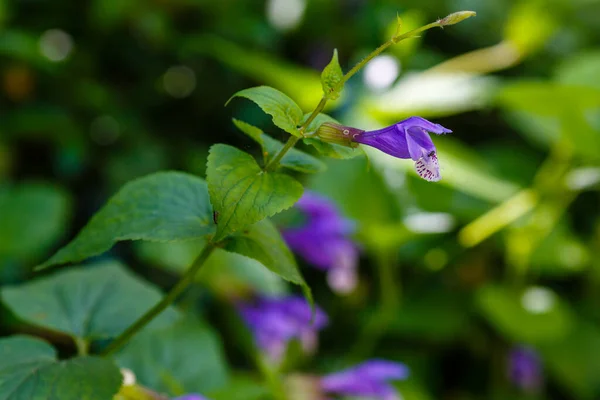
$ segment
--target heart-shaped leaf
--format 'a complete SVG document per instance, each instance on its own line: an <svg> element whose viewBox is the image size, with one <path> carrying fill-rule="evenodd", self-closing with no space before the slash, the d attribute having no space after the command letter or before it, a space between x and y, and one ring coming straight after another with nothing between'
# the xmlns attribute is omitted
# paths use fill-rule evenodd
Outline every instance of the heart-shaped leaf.
<svg viewBox="0 0 600 400"><path fill-rule="evenodd" d="M210 390L219 389L227 383L229 375L220 340L214 331L207 325L194 320L183 320L167 328L143 332L132 339L131 343L115 356L120 365L135 371L137 379L143 385L160 392L166 392L172 395L179 395L192 392L205 393Z"/></svg>
<svg viewBox="0 0 600 400"><path fill-rule="evenodd" d="M104 262L82 268L72 269L17 286L3 288L0 293L3 301L17 316L26 322L88 341L95 339L115 337L123 331L133 322L162 298L159 290L131 274L119 262ZM178 313L170 307L153 320L150 326L158 327L171 324L178 318Z"/></svg>
<svg viewBox="0 0 600 400"><path fill-rule="evenodd" d="M53 265L80 261L107 251L118 241L131 240L166 241L184 240L202 237L214 231L211 208L206 184L203 180L193 175L172 171L155 173L132 181L123 186L91 220L74 239L38 268L43 268Z"/></svg>
<svg viewBox="0 0 600 400"><path fill-rule="evenodd" d="M111 400L121 387L122 377L120 371L112 361L96 357L78 357L60 362L56 358L56 351L48 343L36 338L25 336L13 336L6 338L0 339L0 400L26 400L33 399L56 400Z"/></svg>

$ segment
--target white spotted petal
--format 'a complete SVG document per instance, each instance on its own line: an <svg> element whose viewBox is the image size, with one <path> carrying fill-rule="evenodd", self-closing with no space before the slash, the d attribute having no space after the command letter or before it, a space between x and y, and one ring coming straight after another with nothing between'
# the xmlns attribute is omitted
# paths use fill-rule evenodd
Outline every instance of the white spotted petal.
<svg viewBox="0 0 600 400"><path fill-rule="evenodd" d="M432 152L428 154L424 154L420 159L415 162L415 167L417 172L420 177L428 181L433 182L438 182L441 178L438 161L436 152L432 150Z"/></svg>

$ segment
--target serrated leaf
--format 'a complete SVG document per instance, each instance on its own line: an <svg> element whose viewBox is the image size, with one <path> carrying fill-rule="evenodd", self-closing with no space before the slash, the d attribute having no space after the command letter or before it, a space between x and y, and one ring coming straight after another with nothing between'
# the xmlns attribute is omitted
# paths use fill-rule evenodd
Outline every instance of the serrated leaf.
<svg viewBox="0 0 600 400"><path fill-rule="evenodd" d="M60 362L56 358L56 351L48 343L36 338L24 336L13 336L8 338L0 339L0 400L28 400L33 399L56 400L111 400L118 391L122 381L122 377L120 371L112 361L95 357L78 357Z"/></svg>
<svg viewBox="0 0 600 400"><path fill-rule="evenodd" d="M268 218L255 224L242 234L231 236L226 243L224 249L228 251L240 254L257 260L273 272L285 279L295 284L304 285L305 282L296 263L293 255L283 240L279 232Z"/></svg>
<svg viewBox="0 0 600 400"><path fill-rule="evenodd" d="M326 143L315 137L303 138L304 143L315 147L320 154L333 158L344 159L353 158L364 154L360 148L352 148L330 143ZM339 122L326 114L319 113L308 126L305 132L307 136L313 135L322 123L331 122L339 124ZM309 117L310 113L304 114L303 121L304 121Z"/></svg>
<svg viewBox="0 0 600 400"><path fill-rule="evenodd" d="M276 227L267 218L252 226L242 234L231 236L227 241L224 247L225 250L243 255L250 258L257 260L270 270L284 279L301 286L308 300L312 305L312 294L300 271L293 255L287 246Z"/></svg>
<svg viewBox="0 0 600 400"><path fill-rule="evenodd" d="M338 99L343 88L343 85L338 86L342 80L344 75L339 63L337 49L334 49L333 57L327 66L323 70L321 76L321 81L325 97L332 100Z"/></svg>
<svg viewBox="0 0 600 400"><path fill-rule="evenodd" d="M116 355L117 362L122 366L135 371L138 382L156 391L177 395L193 392L202 393L220 388L227 384L229 375L220 339L214 331L207 325L198 321L185 319L167 328L143 332L132 339L128 346Z"/></svg>
<svg viewBox="0 0 600 400"><path fill-rule="evenodd" d="M263 111L271 116L274 124L285 131L295 136L301 136L297 129L302 117L302 110L291 98L279 91L266 85L242 90L234 94L228 101L226 105L235 97L244 97L256 103Z"/></svg>
<svg viewBox="0 0 600 400"><path fill-rule="evenodd" d="M17 286L4 287L0 292L3 303L21 319L31 324L42 327L88 341L98 339L115 337L123 331L134 321L161 299L161 292L156 288L134 276L118 262L104 262L82 268L72 269ZM170 324L178 318L178 313L170 307L152 321L151 326L158 327Z"/></svg>
<svg viewBox="0 0 600 400"><path fill-rule="evenodd" d="M170 171L156 173L132 181L123 186L91 220L72 241L39 267L43 268L53 265L80 261L107 251L118 241L131 240L168 241L194 239L210 234L214 231L211 207L206 183L198 177L180 172Z"/></svg>
<svg viewBox="0 0 600 400"><path fill-rule="evenodd" d="M207 180L211 201L217 214L217 229L213 241L221 240L231 233L236 232L292 206L301 197L303 190L302 185L290 176L280 173L263 171L250 155L232 146L218 144L212 146L209 153L207 167Z"/></svg>
<svg viewBox="0 0 600 400"><path fill-rule="evenodd" d="M267 135L259 128L245 122L233 118L235 126L259 144L262 148L265 166L285 145L279 141L274 139ZM326 167L324 163L318 159L293 147L284 156L279 163L280 166L301 172L308 173L315 173L324 171Z"/></svg>

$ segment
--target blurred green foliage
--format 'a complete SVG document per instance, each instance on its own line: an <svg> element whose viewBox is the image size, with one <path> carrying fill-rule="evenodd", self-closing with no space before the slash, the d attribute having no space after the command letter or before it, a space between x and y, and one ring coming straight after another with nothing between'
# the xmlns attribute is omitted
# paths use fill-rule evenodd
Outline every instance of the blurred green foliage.
<svg viewBox="0 0 600 400"><path fill-rule="evenodd" d="M271 85L299 103L298 122L317 104L321 94L320 74L336 48L344 72L394 33L397 12L406 31L462 8L477 11L477 18L394 46L378 69L368 68L348 82L340 98L325 109L338 121L364 129L379 128L416 114L451 128L454 134L436 138L443 179L435 184L423 182L412 171L412 163L372 152L329 147L330 154L351 160L323 160L328 170L311 176L296 175L307 187L331 196L358 225L357 237L363 248L358 289L349 296L335 297L325 285L323 274L302 266L317 303L327 311L332 322L322 334L318 354L291 364L289 370L320 374L351 362L377 356L406 362L412 369L411 379L398 385L404 399L596 399L600 394L600 294L600 2L596 0L407 0L299 1L305 6L296 21L272 5L287 0L93 0L88 2L29 0L0 0L0 280L3 311L0 318L1 334L34 333L58 346L60 357L75 353L77 339L90 340L91 348L129 323L158 298L158 288L170 287L203 246L198 240L178 243L119 243L98 263L73 270L33 273L33 268L73 236L125 182L159 170L174 169L205 176L208 147L215 142L234 144L262 158L288 136L252 103L236 100L223 107L232 94L250 86ZM173 396L199 390L215 399L269 399L246 351L248 337L232 309L232 302L249 293L279 293L296 290L242 253L217 249L197 279L199 283L178 302L186 322L141 333L118 358L119 364L135 370L141 384ZM530 344L542 354L546 382L541 393L523 393L511 385L506 373L506 352L515 344ZM31 350L36 367L51 377L60 368L79 379L77 362L116 372L114 364L91 358L58 362L53 351L41 341L16 337L18 345ZM309 140L287 167L301 171L321 169ZM237 131L231 117L260 128L253 133ZM110 244L130 237L110 227L105 231ZM64 288L69 319L60 308L64 298L52 283ZM28 367L15 372L14 380L29 375ZM188 203L173 204L193 211ZM285 213L276 222L286 224Z"/></svg>

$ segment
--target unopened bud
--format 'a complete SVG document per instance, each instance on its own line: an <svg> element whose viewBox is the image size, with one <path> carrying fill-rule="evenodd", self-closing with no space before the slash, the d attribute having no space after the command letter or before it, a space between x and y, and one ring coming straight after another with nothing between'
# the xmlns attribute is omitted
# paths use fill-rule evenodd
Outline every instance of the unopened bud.
<svg viewBox="0 0 600 400"><path fill-rule="evenodd" d="M438 21L440 25L440 26L444 26L453 25L473 16L476 16L476 12L472 11L459 11L461 12L457 12L453 13Z"/></svg>
<svg viewBox="0 0 600 400"><path fill-rule="evenodd" d="M322 141L355 148L359 145L352 140L357 136L365 132L365 131L355 128L345 126L330 122L326 122L321 125L317 131L316 134Z"/></svg>

